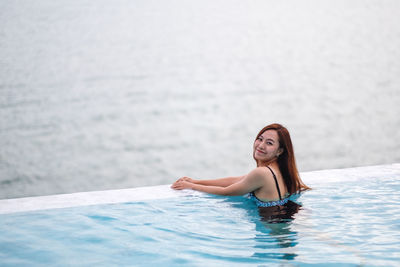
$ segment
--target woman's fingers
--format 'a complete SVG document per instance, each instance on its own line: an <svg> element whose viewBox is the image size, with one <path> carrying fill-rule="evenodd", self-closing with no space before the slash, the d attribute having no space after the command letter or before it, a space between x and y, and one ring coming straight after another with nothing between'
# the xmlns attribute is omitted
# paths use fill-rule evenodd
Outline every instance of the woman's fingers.
<svg viewBox="0 0 400 267"><path fill-rule="evenodd" d="M195 180L189 177L184 176L175 181L171 186L172 189L179 190L190 188L195 184Z"/></svg>
<svg viewBox="0 0 400 267"><path fill-rule="evenodd" d="M181 190L179 189L183 189L182 186L182 181L180 180L178 180L174 183L173 183L171 187L174 189Z"/></svg>
<svg viewBox="0 0 400 267"><path fill-rule="evenodd" d="M184 181L189 177L182 177L178 179L179 180L176 180L175 184L177 182Z"/></svg>
<svg viewBox="0 0 400 267"><path fill-rule="evenodd" d="M171 185L171 188L178 190L180 190L185 189L190 187L190 182L182 180L179 180L177 181Z"/></svg>
<svg viewBox="0 0 400 267"><path fill-rule="evenodd" d="M178 180L176 180L174 184L180 182L184 181L193 183L193 179L189 177L183 177L179 178Z"/></svg>

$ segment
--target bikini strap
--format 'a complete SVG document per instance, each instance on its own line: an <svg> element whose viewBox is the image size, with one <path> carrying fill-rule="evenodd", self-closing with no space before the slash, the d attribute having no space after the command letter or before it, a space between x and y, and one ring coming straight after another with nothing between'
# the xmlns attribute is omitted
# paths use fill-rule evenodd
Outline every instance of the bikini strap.
<svg viewBox="0 0 400 267"><path fill-rule="evenodd" d="M281 194L277 179L275 174L269 166L266 167L271 171L272 175L273 173L273 178L274 178L277 189L279 195L279 199L282 200Z"/></svg>

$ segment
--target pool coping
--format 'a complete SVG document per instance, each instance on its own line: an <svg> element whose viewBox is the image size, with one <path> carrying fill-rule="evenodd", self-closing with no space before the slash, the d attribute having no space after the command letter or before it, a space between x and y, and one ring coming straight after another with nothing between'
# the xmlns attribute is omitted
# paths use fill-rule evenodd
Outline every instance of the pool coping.
<svg viewBox="0 0 400 267"><path fill-rule="evenodd" d="M201 192L197 192L190 190L177 191L170 188L170 185L160 185L156 186L151 186L123 189L83 192L33 197L28 197L0 200L0 214L16 213L49 209L66 208L80 206L88 206L93 205L143 201L155 199L161 199L177 197L185 195L202 194ZM400 163L392 164L339 169L321 170L301 173L302 180L308 185L312 187L320 184L334 182L347 181L377 177L397 175L400 179Z"/></svg>

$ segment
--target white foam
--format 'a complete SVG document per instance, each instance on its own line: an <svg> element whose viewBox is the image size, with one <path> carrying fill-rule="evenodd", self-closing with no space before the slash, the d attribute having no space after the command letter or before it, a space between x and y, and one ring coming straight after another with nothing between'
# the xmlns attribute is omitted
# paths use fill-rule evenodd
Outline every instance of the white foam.
<svg viewBox="0 0 400 267"><path fill-rule="evenodd" d="M191 194L202 194L199 192L195 192L190 190L176 191L170 188L170 185L154 186L113 190L86 192L35 197L30 197L0 200L0 214L23 212L48 209L64 208L80 206L142 201L154 199L162 199L176 197ZM306 184L312 186L315 184L322 183L344 181L350 181L360 179L376 178L379 177L380 179L398 177L400 178L400 163L388 165L372 166L341 169L324 170L301 173L301 177Z"/></svg>

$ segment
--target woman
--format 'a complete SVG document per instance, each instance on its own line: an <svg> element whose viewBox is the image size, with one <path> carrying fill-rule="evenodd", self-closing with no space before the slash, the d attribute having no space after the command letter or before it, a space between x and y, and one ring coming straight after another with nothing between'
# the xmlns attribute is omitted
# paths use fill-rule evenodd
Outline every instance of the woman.
<svg viewBox="0 0 400 267"><path fill-rule="evenodd" d="M288 130L280 124L272 124L263 128L258 134L254 142L253 151L253 157L257 163L257 167L246 175L237 177L232 177L210 180L197 180L187 177L183 177L177 180L171 187L176 190L191 189L213 194L234 196L247 194L250 199L254 200L258 207L273 207L287 205L291 195L310 188L301 181L296 165L291 139Z"/></svg>

